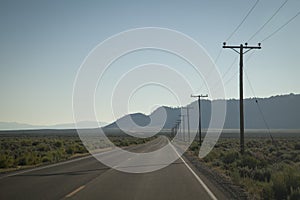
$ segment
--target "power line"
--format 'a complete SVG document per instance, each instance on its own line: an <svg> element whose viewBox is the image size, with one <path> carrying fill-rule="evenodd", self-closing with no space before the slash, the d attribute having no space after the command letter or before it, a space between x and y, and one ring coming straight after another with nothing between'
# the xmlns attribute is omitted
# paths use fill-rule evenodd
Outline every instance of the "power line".
<svg viewBox="0 0 300 200"><path fill-rule="evenodd" d="M236 78L235 77L238 73L238 71L234 71L236 72L224 83L224 87L226 85L234 79L232 78ZM245 63L247 63L253 55L255 52L251 52L250 54L245 61ZM232 67L237 59L237 56L232 64ZM225 73L223 77L224 79L225 75Z"/></svg>
<svg viewBox="0 0 300 200"><path fill-rule="evenodd" d="M286 0L264 24L252 35L248 41L249 41L255 37L268 23L272 20L287 2L289 0ZM298 13L291 18L285 23L269 35L260 42L263 42L269 39L283 28L287 25L293 20L300 14L300 10ZM240 27L256 6L258 4L259 0L257 0L255 3L244 18L234 31L231 33L227 40L229 40L235 33ZM233 79L237 72L227 80L224 85L226 85ZM218 59L219 59L222 52L222 50L220 50L215 60L215 63L217 63ZM224 73L223 78L224 78L226 74L230 71L231 65L228 70ZM202 87L206 84L203 84L200 88L195 91L197 92L204 88ZM252 55L249 56L249 57L250 58ZM210 77L210 73L211 73L210 71L209 75ZM249 60L248 58L247 62Z"/></svg>
<svg viewBox="0 0 300 200"><path fill-rule="evenodd" d="M238 71L237 71L224 83L224 87L226 85L234 79L232 78L236 78L235 77L238 73Z"/></svg>
<svg viewBox="0 0 300 200"><path fill-rule="evenodd" d="M228 37L227 40L228 41L237 31L245 21L257 5L259 1L260 0L256 0L255 4L254 4L243 19L240 23ZM217 63L222 53L222 48L221 48L217 55L216 60L215 58L214 63ZM196 93L202 90L205 85L204 83L200 88L196 89L195 93L196 91ZM211 74L211 72L214 70L211 70L208 74L208 78Z"/></svg>
<svg viewBox="0 0 300 200"><path fill-rule="evenodd" d="M224 49L221 48L216 57L214 61L214 63L215 65L218 61L222 53L222 50ZM202 90L205 85L205 83L203 83L202 86L195 90L195 93L197 93ZM207 78L211 76L211 74L214 69L212 68L208 73Z"/></svg>
<svg viewBox="0 0 300 200"><path fill-rule="evenodd" d="M233 36L245 21L257 5L259 1L260 0L256 0L256 2L254 4L243 19L240 23L229 36L227 39L227 41ZM216 63L217 63L222 53L222 48L221 48L214 61ZM196 89L196 93L202 90L205 85L204 83L200 88ZM235 61L234 61L232 65L229 67L228 71L230 70L233 65ZM208 77L212 74L210 73L214 70L211 70L208 74ZM225 74L227 74L228 73L227 70ZM224 77L225 75L221 77L225 78ZM233 78L232 76L231 78Z"/></svg>
<svg viewBox="0 0 300 200"><path fill-rule="evenodd" d="M233 61L229 67L222 76L223 79L232 68L235 63L236 62L238 57L235 57Z"/></svg>
<svg viewBox="0 0 300 200"><path fill-rule="evenodd" d="M260 42L263 42L267 40L277 33L278 32L292 21L300 14L300 10L298 13L291 18L285 23L273 32L270 34L265 38Z"/></svg>
<svg viewBox="0 0 300 200"><path fill-rule="evenodd" d="M217 63L222 53L222 49L221 48L217 56L214 61L215 65Z"/></svg>
<svg viewBox="0 0 300 200"><path fill-rule="evenodd" d="M255 32L248 40L248 42L252 40L267 24L271 21L284 6L288 1L289 0L284 0L286 1L281 4L281 5L269 19Z"/></svg>
<svg viewBox="0 0 300 200"><path fill-rule="evenodd" d="M235 57L233 61L222 76L221 77L223 80L225 77L232 68L237 60L238 57ZM238 72L237 71L222 85L224 86L228 84L235 76ZM219 85L220 81L217 81L214 85L216 86L214 87L212 88L217 88ZM203 84L202 87L201 87L195 91L196 93L200 91L201 91L201 88L202 90L205 84ZM253 51L250 56L249 54L248 58L254 53ZM246 62L250 59L247 59L245 62ZM209 74L210 76L210 73Z"/></svg>
<svg viewBox="0 0 300 200"><path fill-rule="evenodd" d="M262 110L258 101L258 99L256 95L255 94L253 87L251 83L248 75L246 70L245 69L245 74L249 85L255 100L257 106L260 114L262 118L266 128L267 128L268 132L269 135L272 141L272 142L275 146L277 148L276 142L275 141L271 133L270 128L267 122Z"/></svg>
<svg viewBox="0 0 300 200"><path fill-rule="evenodd" d="M277 144L274 139L271 133L271 131L264 114L260 105L258 99L255 94L254 90L249 78L246 70L245 69L245 74L250 87L251 91L253 95L257 106L260 114L265 125L268 131L268 133L271 139L273 144L275 145L276 149L278 149ZM278 28L262 40L261 42L263 42L269 39L286 26L297 17L300 13L300 11L298 11L295 15ZM289 0L286 0L276 11L269 19L269 20L264 23L263 26L261 26L259 30L252 35L248 41L249 41L255 37L266 25L268 23L272 20L272 19L281 9L287 2ZM250 59L249 57L248 61Z"/></svg>
<svg viewBox="0 0 300 200"><path fill-rule="evenodd" d="M229 66L225 72L222 76L221 79L223 80L228 73L231 69L235 63L237 59L237 57L235 57L233 61L230 66ZM217 80L215 83L213 88L218 88L220 83L220 80ZM231 77L232 79L235 75L235 73L233 77ZM222 85L225 86L225 84Z"/></svg>
<svg viewBox="0 0 300 200"><path fill-rule="evenodd" d="M229 36L226 41L229 41L231 38L237 31L245 21L248 17L252 11L253 11L257 4L258 4L259 0L256 0L255 4L254 4L243 19L240 23Z"/></svg>

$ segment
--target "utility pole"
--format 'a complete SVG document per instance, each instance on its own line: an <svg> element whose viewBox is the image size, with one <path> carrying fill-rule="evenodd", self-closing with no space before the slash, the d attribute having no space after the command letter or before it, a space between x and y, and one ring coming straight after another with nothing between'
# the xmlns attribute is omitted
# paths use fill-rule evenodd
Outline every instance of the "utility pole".
<svg viewBox="0 0 300 200"><path fill-rule="evenodd" d="M180 115L178 116L182 117L182 128L183 140L185 143L185 115Z"/></svg>
<svg viewBox="0 0 300 200"><path fill-rule="evenodd" d="M179 126L179 125L181 121L179 120L178 119L173 127L171 133L173 134L170 136L174 137L175 137L175 136L177 133Z"/></svg>
<svg viewBox="0 0 300 200"><path fill-rule="evenodd" d="M241 154L244 154L244 115L243 96L243 55L253 49L261 49L261 43L258 43L258 46L248 46L247 42L246 44L245 42L245 46L242 44L239 45L241 46L226 46L226 42L223 43L223 48L229 48L233 50L239 54L240 55L239 70L240 75L239 79L239 83L240 85L239 89L240 95L239 93L240 99L240 150ZM239 51L237 50L235 49L239 49ZM243 50L246 49L245 51Z"/></svg>
<svg viewBox="0 0 300 200"><path fill-rule="evenodd" d="M176 129L175 134L176 136L178 132L178 130L180 127L181 120L177 120L175 126L175 131ZM180 134L180 129L179 132ZM178 135L178 137L179 137L179 136Z"/></svg>
<svg viewBox="0 0 300 200"><path fill-rule="evenodd" d="M206 97L208 97L208 95L204 95L200 94L202 95L191 95L191 97L198 98L198 103L199 115L198 119L199 118L198 132L199 136L199 149L202 143L202 139L201 126L201 100L200 102L201 98Z"/></svg>
<svg viewBox="0 0 300 200"><path fill-rule="evenodd" d="M186 109L187 111L187 121L188 135L188 142L190 142L190 130L189 115L189 109L192 109L192 107L186 106L187 107L182 107L182 109Z"/></svg>

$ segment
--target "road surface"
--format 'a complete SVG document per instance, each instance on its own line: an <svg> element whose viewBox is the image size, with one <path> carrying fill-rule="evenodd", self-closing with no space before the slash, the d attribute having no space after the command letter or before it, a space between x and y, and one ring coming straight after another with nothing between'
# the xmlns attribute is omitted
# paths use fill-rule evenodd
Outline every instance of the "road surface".
<svg viewBox="0 0 300 200"><path fill-rule="evenodd" d="M163 199L187 199L191 200L196 199L226 199L227 197L215 186L208 181L198 178L204 175L199 174L185 159L180 158L168 166L160 170L152 172L139 174L121 172L106 166L91 156L80 158L56 164L33 169L29 170L16 172L0 176L0 199L6 200L13 199L28 199L32 200L51 199L124 199L133 200L154 199L158 200ZM137 152L146 152L155 150L165 145L169 141L164 137L159 137L145 144L132 147L128 149Z"/></svg>

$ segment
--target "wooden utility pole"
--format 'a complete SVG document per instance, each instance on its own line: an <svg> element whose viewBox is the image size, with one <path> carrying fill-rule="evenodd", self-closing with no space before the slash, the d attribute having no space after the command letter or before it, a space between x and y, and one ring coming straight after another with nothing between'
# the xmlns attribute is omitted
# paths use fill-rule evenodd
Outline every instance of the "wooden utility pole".
<svg viewBox="0 0 300 200"><path fill-rule="evenodd" d="M184 143L185 141L185 115L180 115L178 116L182 117L181 123L182 121L182 131L183 137L182 135Z"/></svg>
<svg viewBox="0 0 300 200"><path fill-rule="evenodd" d="M192 107L186 106L187 107L182 107L182 109L186 109L187 111L187 115L186 113L187 119L187 123L188 137L188 142L190 142L190 130L189 115L189 109L192 109Z"/></svg>
<svg viewBox="0 0 300 200"><path fill-rule="evenodd" d="M173 128L172 129L173 137L175 137L178 131L179 125L180 123L181 122L177 120Z"/></svg>
<svg viewBox="0 0 300 200"><path fill-rule="evenodd" d="M240 87L239 89L240 95L239 93L240 99L240 150L241 154L244 154L244 115L243 96L243 55L253 49L261 49L261 45L262 44L258 43L258 46L248 46L247 42L246 44L245 42L245 46L242 44L239 45L241 46L226 46L226 42L223 43L223 48L229 48L235 51L236 52L240 55L239 70L240 75L239 80ZM239 51L237 50L235 49L239 49ZM246 51L243 50L246 49Z"/></svg>
<svg viewBox="0 0 300 200"><path fill-rule="evenodd" d="M202 143L202 139L201 126L201 98L204 97L208 97L208 95L191 95L191 97L199 98L198 99L198 103L199 115L198 119L199 118L198 132L199 136L199 147L200 147Z"/></svg>

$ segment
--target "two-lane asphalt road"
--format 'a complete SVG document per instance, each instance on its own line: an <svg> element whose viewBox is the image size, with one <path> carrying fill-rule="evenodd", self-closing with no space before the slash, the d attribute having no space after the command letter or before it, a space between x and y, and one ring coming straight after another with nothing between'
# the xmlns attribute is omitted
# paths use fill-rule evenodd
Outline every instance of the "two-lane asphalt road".
<svg viewBox="0 0 300 200"><path fill-rule="evenodd" d="M226 196L216 187L203 182L203 180L199 178L198 173L185 160L181 158L164 168L153 172L145 173L126 173L107 167L91 156L86 157L25 171L8 174L0 177L0 199L6 200L13 199L95 199L169 199L226 199ZM158 138L145 144L128 148L135 152L149 152L160 148L165 145L168 141L166 137L158 137ZM121 167L133 167L125 164ZM115 156L112 153L108 156Z"/></svg>

